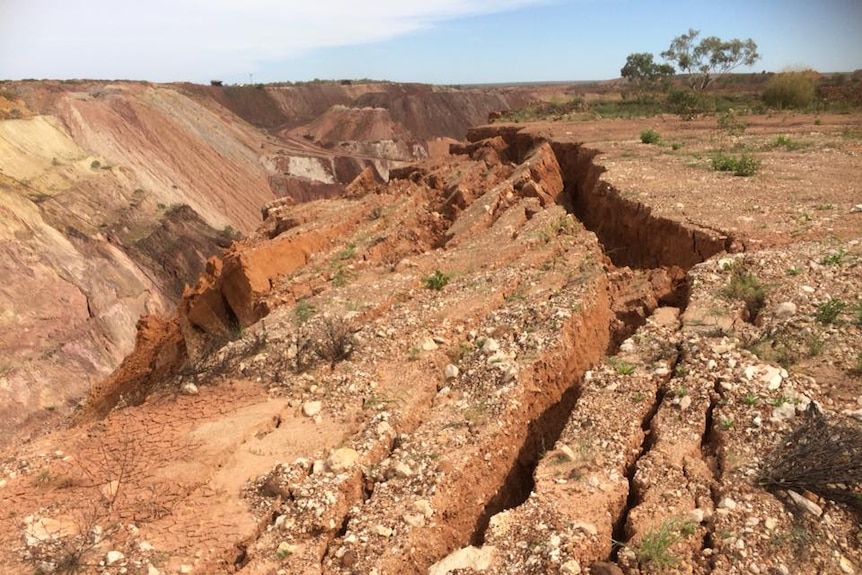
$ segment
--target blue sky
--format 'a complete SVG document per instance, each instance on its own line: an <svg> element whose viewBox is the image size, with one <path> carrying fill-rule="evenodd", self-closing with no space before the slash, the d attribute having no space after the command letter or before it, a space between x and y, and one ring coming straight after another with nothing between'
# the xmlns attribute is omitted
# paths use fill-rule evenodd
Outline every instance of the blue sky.
<svg viewBox="0 0 862 575"><path fill-rule="evenodd" d="M231 83L311 80L315 78L364 78L454 84L493 82L589 80L616 78L629 52L662 52L674 37L694 27L704 35L755 40L763 57L750 71L777 71L790 67L811 67L823 72L862 69L862 0L422 0L144 0L0 0L0 78L91 78L205 82L215 77Z"/></svg>

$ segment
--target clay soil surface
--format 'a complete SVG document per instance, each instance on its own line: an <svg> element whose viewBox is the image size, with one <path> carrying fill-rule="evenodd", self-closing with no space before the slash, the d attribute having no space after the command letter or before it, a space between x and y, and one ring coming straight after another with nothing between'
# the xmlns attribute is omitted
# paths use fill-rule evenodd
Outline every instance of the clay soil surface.
<svg viewBox="0 0 862 575"><path fill-rule="evenodd" d="M734 129L720 128L714 117L685 122L674 117L496 125L474 128L460 154L398 170L388 185L367 181L349 197L274 207L258 232L235 248L248 309L238 307L225 275L201 284L178 321L190 357L141 404L123 399L106 417L18 436L0 456L0 573L259 574L541 573L862 574L858 445L848 448L856 482L847 480L848 504L801 487L770 488L761 481L775 445L810 417L824 417L836 436L862 436L862 115L738 116ZM748 178L711 169L719 152L760 162ZM233 305L232 323L223 330L218 305ZM659 144L642 144L640 133L653 128L660 136ZM278 249L294 251L302 257L275 258Z"/></svg>

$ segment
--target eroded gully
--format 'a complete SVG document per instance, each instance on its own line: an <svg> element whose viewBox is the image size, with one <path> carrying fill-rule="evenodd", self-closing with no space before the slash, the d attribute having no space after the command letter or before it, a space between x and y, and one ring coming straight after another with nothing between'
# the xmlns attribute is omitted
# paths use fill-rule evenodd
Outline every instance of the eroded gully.
<svg viewBox="0 0 862 575"><path fill-rule="evenodd" d="M646 275L657 273L666 274L672 282L669 288L653 294L653 299L638 302L639 309L633 311L630 306L615 306L616 322L612 329L606 357L618 353L620 343L637 331L657 307L668 306L684 311L690 293L685 276L688 269L723 251L732 251L733 238L711 230L693 229L673 220L654 215L649 206L624 198L616 188L601 177L605 169L595 161L598 151L577 143L551 142L562 173L565 187L564 202L566 209L597 237L605 253L617 268L630 267L635 274ZM469 543L476 546L483 545L490 518L507 509L513 509L525 502L535 487L535 472L543 453L555 445L578 403L584 379L579 378L563 393L562 397L529 423L527 437L514 464L495 495L489 500L477 521ZM613 550L609 556L595 558L616 561L618 551L631 537L628 526L630 512L643 501L635 479L638 464L654 447L653 421L668 393L675 369L657 387L640 425L644 438L637 453L626 461L626 478L629 484L625 505L618 510L613 522ZM702 456L718 480L721 470L716 458L711 414L715 403L711 401L706 416L706 423L702 438ZM525 156L537 143L531 136L515 131L503 131L502 135L510 146ZM683 347L677 344L672 363L675 368L683 359ZM712 534L708 531L703 537L703 545L708 545Z"/></svg>

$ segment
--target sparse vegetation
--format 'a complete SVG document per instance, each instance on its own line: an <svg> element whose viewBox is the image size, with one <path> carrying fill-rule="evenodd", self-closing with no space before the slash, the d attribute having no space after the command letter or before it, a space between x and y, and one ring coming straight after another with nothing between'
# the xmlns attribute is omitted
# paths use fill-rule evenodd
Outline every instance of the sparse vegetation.
<svg viewBox="0 0 862 575"><path fill-rule="evenodd" d="M640 134L640 139L642 143L647 144L658 144L661 139L660 134L656 131L652 129L642 130Z"/></svg>
<svg viewBox="0 0 862 575"><path fill-rule="evenodd" d="M759 399L756 393L748 392L743 396L741 400L744 405L749 406L754 406L758 403Z"/></svg>
<svg viewBox="0 0 862 575"><path fill-rule="evenodd" d="M809 71L787 72L780 73L771 77L767 83L762 96L763 102L771 108L782 109L805 108L813 103L815 95L814 79L816 72Z"/></svg>
<svg viewBox="0 0 862 575"><path fill-rule="evenodd" d="M439 291L443 289L449 282L452 275L441 272L438 268L432 275L423 278L423 284L428 289Z"/></svg>
<svg viewBox="0 0 862 575"><path fill-rule="evenodd" d="M779 443L764 462L758 477L759 483L768 489L791 489L801 493L807 490L828 500L843 502L862 511L862 499L859 492L862 487L862 422L850 418L835 416L829 421L817 408L813 401L807 410L803 421Z"/></svg>
<svg viewBox="0 0 862 575"><path fill-rule="evenodd" d="M316 312L316 308L305 300L301 300L296 303L294 310L294 315L299 324L305 324Z"/></svg>
<svg viewBox="0 0 862 575"><path fill-rule="evenodd" d="M805 148L807 145L784 135L779 135L770 145L771 148L783 148L787 151L793 151Z"/></svg>
<svg viewBox="0 0 862 575"><path fill-rule="evenodd" d="M338 362L348 359L354 351L355 345L355 340L351 326L348 322L342 319L329 318L324 321L320 329L315 348L316 353L320 358L329 362L332 370Z"/></svg>
<svg viewBox="0 0 862 575"><path fill-rule="evenodd" d="M820 263L824 265L841 265L845 261L846 251L842 249L838 250L830 253L823 257Z"/></svg>
<svg viewBox="0 0 862 575"><path fill-rule="evenodd" d="M720 171L727 171L731 172L736 176L748 177L753 175L760 169L760 161L756 159L747 153L744 153L740 156L731 155L721 152L712 158L711 164L713 170Z"/></svg>
<svg viewBox="0 0 862 575"><path fill-rule="evenodd" d="M834 323L846 307L846 303L839 299L830 297L829 299L819 304L815 315L816 322L826 325Z"/></svg>
<svg viewBox="0 0 862 575"><path fill-rule="evenodd" d="M623 360L612 358L609 363L619 375L629 375L635 372L638 366L629 363Z"/></svg>
<svg viewBox="0 0 862 575"><path fill-rule="evenodd" d="M740 300L744 303L749 321L754 321L765 303L766 295L766 289L760 282L756 276L746 271L744 265L739 265L733 267L731 277L728 284L722 292L726 298Z"/></svg>
<svg viewBox="0 0 862 575"><path fill-rule="evenodd" d="M695 526L692 522L682 521L676 518L665 519L658 527L647 532L635 548L635 554L639 565L648 565L654 568L662 569L671 567L676 564L677 558L671 553L670 548L680 540L681 536L691 535L695 530Z"/></svg>

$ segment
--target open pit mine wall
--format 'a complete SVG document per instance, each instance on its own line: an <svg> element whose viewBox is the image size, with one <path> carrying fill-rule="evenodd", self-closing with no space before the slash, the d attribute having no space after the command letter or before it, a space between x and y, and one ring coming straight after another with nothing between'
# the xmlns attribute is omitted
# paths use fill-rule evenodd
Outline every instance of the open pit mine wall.
<svg viewBox="0 0 862 575"><path fill-rule="evenodd" d="M186 283L202 273L207 259L232 242L230 227L249 231L257 225L260 205L273 198L260 159L261 134L251 126L207 108L173 88L126 83L80 83L18 82L6 84L0 99L12 98L19 117L0 120L0 276L10 279L0 293L0 433L12 429L33 414L63 413L95 382L109 374L134 347L136 324L142 314L165 313L176 305Z"/></svg>
<svg viewBox="0 0 862 575"><path fill-rule="evenodd" d="M369 107L387 109L393 121L402 126L417 140L426 140L443 137L463 139L469 127L486 122L490 113L522 107L532 100L527 90L456 89L422 84L406 84L383 82L314 82L293 85L239 86L211 87L194 85L184 86L196 93L212 98L244 120L255 126L269 130L279 130L296 127L310 122L336 105L360 108Z"/></svg>

